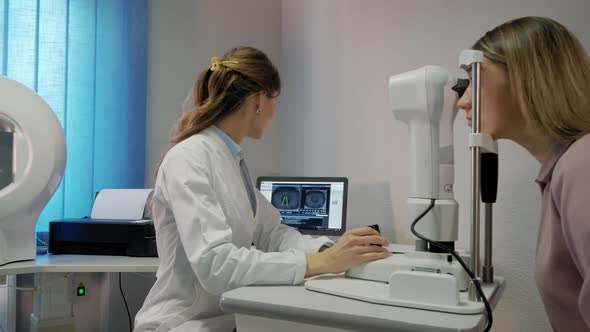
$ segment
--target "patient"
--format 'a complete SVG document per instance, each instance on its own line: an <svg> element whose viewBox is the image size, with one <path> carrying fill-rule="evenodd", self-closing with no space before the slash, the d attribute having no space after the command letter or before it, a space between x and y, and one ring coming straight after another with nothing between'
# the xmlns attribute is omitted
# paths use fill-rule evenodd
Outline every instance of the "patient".
<svg viewBox="0 0 590 332"><path fill-rule="evenodd" d="M497 139L510 139L524 148L539 161L541 168L537 178L542 194L542 218L538 238L536 264L536 281L549 319L555 331L566 332L590 332L590 104L590 61L588 55L576 37L562 25L548 18L526 17L504 23L488 32L474 44L474 49L483 51L485 57L481 70L481 131ZM458 102L458 107L464 109L471 125L471 86Z"/></svg>

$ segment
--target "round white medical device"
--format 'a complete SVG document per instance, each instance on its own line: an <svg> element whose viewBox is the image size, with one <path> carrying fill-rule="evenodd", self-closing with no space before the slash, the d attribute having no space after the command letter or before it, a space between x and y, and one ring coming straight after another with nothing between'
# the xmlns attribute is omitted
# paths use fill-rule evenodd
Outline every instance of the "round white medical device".
<svg viewBox="0 0 590 332"><path fill-rule="evenodd" d="M41 212L57 188L63 175L66 161L66 148L64 132L57 118L47 103L34 92L25 86L4 76L0 76L0 265L17 261L34 259L36 254L35 241L35 226Z"/></svg>

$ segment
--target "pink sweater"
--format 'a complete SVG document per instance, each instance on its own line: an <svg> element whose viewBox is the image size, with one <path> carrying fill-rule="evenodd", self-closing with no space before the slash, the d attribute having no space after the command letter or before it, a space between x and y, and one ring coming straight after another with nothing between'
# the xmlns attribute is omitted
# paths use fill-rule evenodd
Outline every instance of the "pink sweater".
<svg viewBox="0 0 590 332"><path fill-rule="evenodd" d="M559 143L554 145L550 153L542 165L537 181L542 191L542 218L538 238L536 262L536 281L548 316L554 330L558 332L590 332L590 133L575 142Z"/></svg>

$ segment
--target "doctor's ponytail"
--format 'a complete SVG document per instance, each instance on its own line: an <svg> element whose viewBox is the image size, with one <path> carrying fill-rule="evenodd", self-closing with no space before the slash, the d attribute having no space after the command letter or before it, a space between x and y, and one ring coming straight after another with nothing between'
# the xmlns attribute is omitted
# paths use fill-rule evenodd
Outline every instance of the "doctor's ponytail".
<svg viewBox="0 0 590 332"><path fill-rule="evenodd" d="M281 87L280 77L278 71L266 54L259 50L251 47L239 47L231 50L224 55L222 59L212 58L211 66L200 74L194 87L193 96L194 102L190 111L183 114L177 122L176 130L171 140L172 146L192 136L213 125L226 116L239 110L248 97L261 92L273 97L279 94Z"/></svg>

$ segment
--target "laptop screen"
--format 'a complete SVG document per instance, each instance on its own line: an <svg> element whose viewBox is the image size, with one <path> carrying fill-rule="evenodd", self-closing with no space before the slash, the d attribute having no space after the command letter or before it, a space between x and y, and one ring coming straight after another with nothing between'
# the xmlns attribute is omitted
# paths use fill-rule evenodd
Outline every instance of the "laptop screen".
<svg viewBox="0 0 590 332"><path fill-rule="evenodd" d="M347 189L348 183L347 178L293 177L259 177L257 183L258 189L274 207L278 209L281 215L280 223L296 228L303 234L328 235L340 235L346 231L346 224Z"/></svg>

